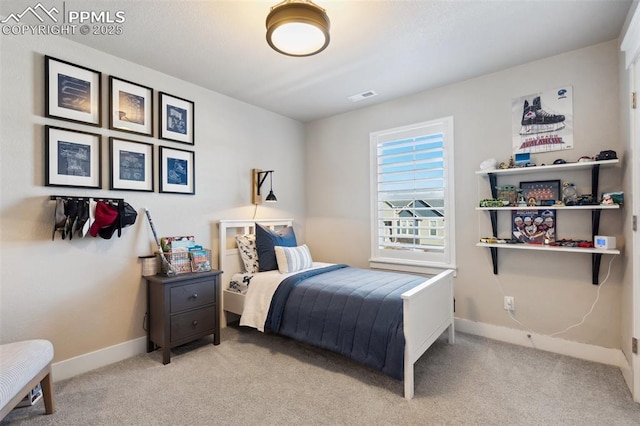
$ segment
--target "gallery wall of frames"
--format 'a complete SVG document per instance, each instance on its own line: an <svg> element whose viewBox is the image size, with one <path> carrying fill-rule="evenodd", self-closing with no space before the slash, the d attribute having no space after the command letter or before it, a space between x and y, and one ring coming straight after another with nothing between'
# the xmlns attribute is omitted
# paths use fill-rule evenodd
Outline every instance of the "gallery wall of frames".
<svg viewBox="0 0 640 426"><path fill-rule="evenodd" d="M157 104L155 89L117 76L109 76L107 92L108 100L108 129L124 133L126 137L108 136L108 159L106 163L109 173L108 189L154 192L158 181L157 189L159 193L195 194L195 153L193 149L183 149L178 144L194 146L195 103L172 94L157 91ZM103 77L101 72L83 66L45 55L45 116L51 118L99 128L103 128ZM45 125L45 185L91 189L103 189L102 174L103 160L102 155L103 135L92 132L89 126L86 131L71 129L61 126ZM152 143L135 140L136 136L155 138ZM158 159L156 172L155 155Z"/></svg>

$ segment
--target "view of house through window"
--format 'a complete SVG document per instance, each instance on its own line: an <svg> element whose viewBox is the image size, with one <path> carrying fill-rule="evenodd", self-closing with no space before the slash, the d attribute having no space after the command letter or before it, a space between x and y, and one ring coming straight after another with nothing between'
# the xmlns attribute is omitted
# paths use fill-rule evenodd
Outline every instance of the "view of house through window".
<svg viewBox="0 0 640 426"><path fill-rule="evenodd" d="M453 117L379 132L371 133L372 168L372 260L396 263L423 264L449 266L453 263L453 160Z"/></svg>

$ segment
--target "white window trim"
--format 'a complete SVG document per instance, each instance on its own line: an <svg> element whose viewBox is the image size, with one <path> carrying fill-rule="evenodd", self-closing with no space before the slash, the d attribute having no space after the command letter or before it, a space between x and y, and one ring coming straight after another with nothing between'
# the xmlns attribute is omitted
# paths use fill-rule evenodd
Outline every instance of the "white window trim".
<svg viewBox="0 0 640 426"><path fill-rule="evenodd" d="M417 273L436 274L445 269L456 269L455 205L454 200L455 193L454 184L454 133L453 116L370 133L370 173L371 227L370 231L371 245L371 257L368 262L371 268ZM429 132L422 129L435 126L444 126L444 154L446 161L445 171L446 181L445 209L447 213L445 223L445 232L448 244L444 261L429 261L406 258L402 259L385 257L380 254L377 239L378 208L377 165L377 146L380 141L393 140L394 134L421 131L417 132L421 135ZM406 133L397 137L407 137Z"/></svg>

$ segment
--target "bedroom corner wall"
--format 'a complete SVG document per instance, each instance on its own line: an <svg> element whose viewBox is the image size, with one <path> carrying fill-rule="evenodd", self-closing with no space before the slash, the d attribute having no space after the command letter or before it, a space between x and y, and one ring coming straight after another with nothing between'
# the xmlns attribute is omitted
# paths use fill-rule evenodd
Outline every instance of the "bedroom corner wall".
<svg viewBox="0 0 640 426"><path fill-rule="evenodd" d="M548 164L560 157L572 162L584 155L594 155L605 149L626 152L619 130L619 97L618 40L607 42L399 99L306 124L306 192L315 196L307 198L307 240L315 259L367 268L370 255L369 154L369 136L372 132L448 116L454 116L456 208L456 246L458 266L455 282L456 315L459 319L534 333L548 336L580 321L595 299L599 287L591 284L591 257L587 254L550 253L503 250L499 252L499 275L493 275L489 250L474 246L480 237L491 235L489 215L475 210L479 200L488 194L488 181L475 175L481 161L490 157L506 162L511 155L511 107L513 99L530 94L569 85L573 87L575 149L534 155L534 162ZM620 350L621 328L622 255L613 260L610 278L601 287L599 303L584 324L554 337L561 339ZM561 212L558 216L558 234L560 238L590 238L590 212ZM604 235L617 235L623 245L622 224L629 212L622 210L602 213L600 232ZM621 167L602 169L599 190L618 190L622 187ZM531 180L556 179L583 182L582 187L588 188L590 173L570 173L552 176L537 175ZM525 327L511 320L503 307L503 295L515 296L516 305L515 316ZM604 279L611 256L602 256L600 280ZM510 230L505 216L501 216L501 235Z"/></svg>
<svg viewBox="0 0 640 426"><path fill-rule="evenodd" d="M270 218L293 217L300 240L304 241L304 127L299 122L235 100L175 78L56 36L1 36L0 110L0 213L0 343L44 337L54 342L56 363L129 342L137 342L146 335L142 325L146 307L146 284L141 278L140 256L154 253L153 238L142 209L149 208L160 236L193 234L199 242L211 248L217 265L217 220L222 219ZM154 103L157 108L157 90L195 101L195 146L107 130L108 75L152 87L156 91ZM195 151L196 195L182 195L108 190L108 136ZM103 127L99 128L44 118L44 54L103 72ZM44 187L44 128L45 124L102 134L102 190ZM54 203L49 200L50 195L112 196L125 198L139 213L136 224L123 230L122 238L107 240L92 238L51 241ZM274 208L264 205L255 210L251 202L251 168L275 169L273 185L279 199ZM157 147L154 153L156 166L155 187L158 188Z"/></svg>

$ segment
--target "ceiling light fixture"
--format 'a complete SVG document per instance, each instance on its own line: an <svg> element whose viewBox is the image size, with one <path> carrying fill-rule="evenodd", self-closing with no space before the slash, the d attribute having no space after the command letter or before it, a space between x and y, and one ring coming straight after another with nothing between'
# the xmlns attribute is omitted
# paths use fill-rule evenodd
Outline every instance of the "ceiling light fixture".
<svg viewBox="0 0 640 426"><path fill-rule="evenodd" d="M286 0L272 7L266 19L266 26L267 30L266 37L268 43L274 50L285 55L299 57L314 55L322 51L328 46L330 39L329 31L330 22L325 10L309 0Z"/></svg>

